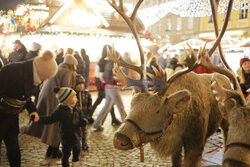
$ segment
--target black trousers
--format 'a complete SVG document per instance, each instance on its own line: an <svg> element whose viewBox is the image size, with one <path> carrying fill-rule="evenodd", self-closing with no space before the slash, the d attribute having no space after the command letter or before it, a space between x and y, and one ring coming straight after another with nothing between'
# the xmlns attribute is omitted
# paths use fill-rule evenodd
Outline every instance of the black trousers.
<svg viewBox="0 0 250 167"><path fill-rule="evenodd" d="M71 149L73 152L73 157L72 161L75 162L79 161L80 147L80 141L75 139L75 141L71 142L63 141L62 144L63 157L62 158L62 166L65 167L69 167L69 158L71 154Z"/></svg>
<svg viewBox="0 0 250 167"><path fill-rule="evenodd" d="M19 144L18 140L19 126L18 115L0 114L0 141L4 141L6 146L7 151L7 155L10 165L10 167L20 167L21 165L21 156Z"/></svg>

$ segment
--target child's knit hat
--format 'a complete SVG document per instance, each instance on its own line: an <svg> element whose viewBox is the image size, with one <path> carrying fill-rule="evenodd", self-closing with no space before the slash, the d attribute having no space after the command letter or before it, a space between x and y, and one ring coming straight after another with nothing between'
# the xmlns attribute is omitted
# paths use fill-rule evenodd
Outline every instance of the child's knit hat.
<svg viewBox="0 0 250 167"><path fill-rule="evenodd" d="M67 87L57 87L55 88L54 89L55 94L56 92L56 97L60 103L67 104L76 96L76 92L71 88Z"/></svg>

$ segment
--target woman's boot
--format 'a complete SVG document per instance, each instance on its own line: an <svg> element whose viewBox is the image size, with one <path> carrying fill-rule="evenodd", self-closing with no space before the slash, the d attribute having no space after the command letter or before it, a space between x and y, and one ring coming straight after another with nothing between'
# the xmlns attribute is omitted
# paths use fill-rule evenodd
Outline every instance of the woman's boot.
<svg viewBox="0 0 250 167"><path fill-rule="evenodd" d="M112 123L110 124L115 125L120 125L121 123L116 117L114 111L114 106L112 106L112 108L110 112L111 114L112 119Z"/></svg>

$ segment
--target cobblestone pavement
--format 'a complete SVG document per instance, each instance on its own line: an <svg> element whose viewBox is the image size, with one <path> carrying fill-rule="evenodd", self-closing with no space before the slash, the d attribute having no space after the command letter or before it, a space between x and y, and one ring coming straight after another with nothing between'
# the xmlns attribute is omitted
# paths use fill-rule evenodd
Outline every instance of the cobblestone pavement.
<svg viewBox="0 0 250 167"><path fill-rule="evenodd" d="M90 125L88 128L88 143L90 147L89 151L83 152L82 150L80 157L80 162L81 166L88 167L155 167L171 167L171 162L169 158L163 159L158 158L152 150L151 150L149 145L146 145L144 149L145 153L145 162L143 163L140 162L140 153L138 149L134 149L129 151L122 151L118 150L113 147L113 135L117 128L111 125L111 119L109 115L104 125L104 132L93 132L93 129ZM56 167L60 166L60 159L52 160L45 160L45 154L47 147L45 144L41 143L39 139L22 134L20 134L19 138L21 150L22 159L22 167L32 167L45 166ZM216 134L211 137L208 141L205 149L202 162L202 166L216 166L221 164L222 156L222 148L221 148L214 152L209 154L205 153L214 149L222 142L222 138L220 134ZM122 96L124 103L126 111L129 111L130 102L131 98L131 94L130 90L125 92L122 92ZM0 167L5 167L9 166L6 157L6 152L4 144L3 145L0 163ZM26 112L20 113L20 127L26 125L28 121L28 116ZM103 101L98 107L94 116L95 118L103 105ZM93 100L97 99L96 98L96 93L92 93ZM117 117L119 115L116 108Z"/></svg>

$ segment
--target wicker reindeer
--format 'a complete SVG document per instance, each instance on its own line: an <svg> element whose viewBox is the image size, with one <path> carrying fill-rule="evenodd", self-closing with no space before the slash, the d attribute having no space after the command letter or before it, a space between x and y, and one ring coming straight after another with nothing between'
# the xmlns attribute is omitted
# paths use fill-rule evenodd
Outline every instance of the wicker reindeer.
<svg viewBox="0 0 250 167"><path fill-rule="evenodd" d="M155 80L160 80L160 87L155 87L153 92L148 92L145 82L141 82L146 78L146 73L144 69L144 56L134 22L136 13L143 0L139 0L131 16L126 15L123 8L123 1L119 0L119 7L115 0L111 2L107 0L112 7L122 16L129 26L136 40L139 49L141 64L140 66L131 65L126 63L121 56L117 56L114 50L108 54L108 60L117 63L113 71L117 78L123 81L123 86L133 85L137 85L132 98L130 111L125 121L117 131L114 136L114 145L117 149L126 150L132 149L147 143L150 143L152 147L158 155L166 157L172 155L172 162L174 167L178 167L182 165L181 158L182 147L184 150L184 167L196 167L200 166L200 162L206 139L210 136L221 126L227 135L228 124L222 117L218 103L212 93L210 85L213 77L223 88L230 89L230 82L226 77L217 73L213 74L196 74L191 71L202 65L208 57L204 56L205 47L199 51L198 60L191 46L189 46L190 51L190 55L186 52L186 58L185 63L187 68L176 73L167 80L166 74L161 68L160 71L155 69L155 75L149 75ZM224 24L212 48L207 53L210 57L218 45L225 32L232 8L233 0L230 0ZM134 70L140 74L140 80L133 82L129 82L130 80L121 70L118 66L122 66ZM143 83L139 88L138 83ZM215 17L216 13L212 10Z"/></svg>

